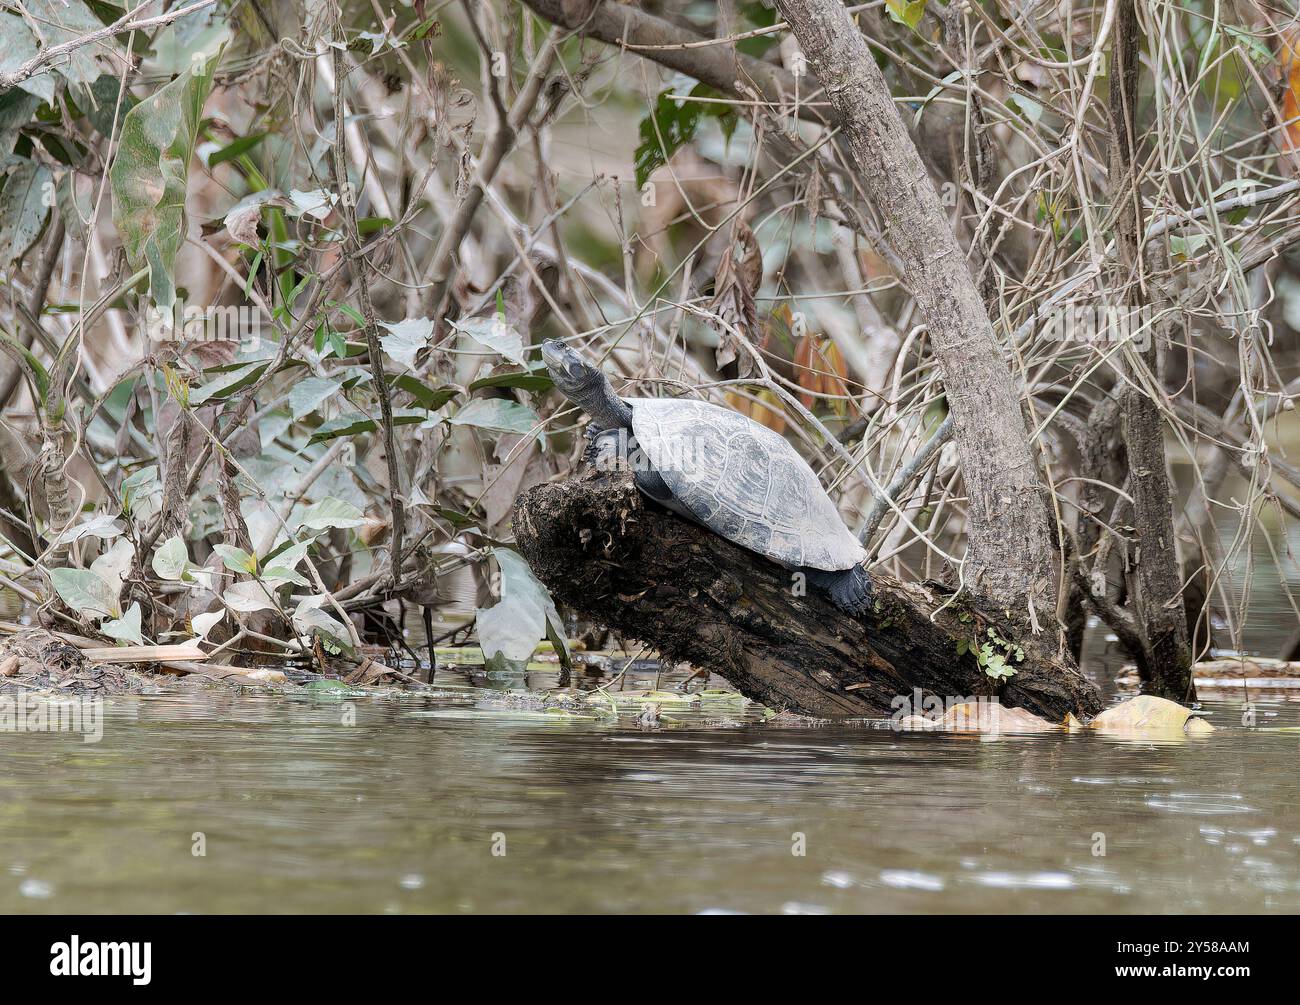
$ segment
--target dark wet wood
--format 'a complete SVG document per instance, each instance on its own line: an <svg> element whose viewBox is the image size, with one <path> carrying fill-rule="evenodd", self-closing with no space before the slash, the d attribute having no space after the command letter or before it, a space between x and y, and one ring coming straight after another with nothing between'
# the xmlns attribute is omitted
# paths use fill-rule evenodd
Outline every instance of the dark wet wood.
<svg viewBox="0 0 1300 1005"><path fill-rule="evenodd" d="M950 598L939 586L907 584L876 574L876 610L859 620L842 613L816 590L799 595L795 574L647 501L636 491L629 476L589 472L572 480L533 487L520 498L515 519L516 542L536 573L563 604L655 649L667 660L682 661L719 674L747 696L773 708L817 717L842 718L889 714L919 691L946 699L997 695L1000 701L1059 722L1068 711L1083 719L1102 708L1099 692L1057 648L1055 631L1038 636L978 600ZM988 627L1025 650L1014 677L1000 683L987 676L971 654L958 655L959 642L986 638Z"/></svg>

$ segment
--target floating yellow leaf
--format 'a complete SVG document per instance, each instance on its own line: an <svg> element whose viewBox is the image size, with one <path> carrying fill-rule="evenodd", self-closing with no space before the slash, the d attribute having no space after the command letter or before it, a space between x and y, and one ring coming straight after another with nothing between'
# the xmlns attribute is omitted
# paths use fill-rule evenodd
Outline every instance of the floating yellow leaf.
<svg viewBox="0 0 1300 1005"><path fill-rule="evenodd" d="M1089 728L1107 732L1138 732L1163 735L1196 733L1200 734L1213 732L1215 728L1211 724L1195 716L1191 710L1173 701L1150 695L1140 695L1105 710L1089 723Z"/></svg>

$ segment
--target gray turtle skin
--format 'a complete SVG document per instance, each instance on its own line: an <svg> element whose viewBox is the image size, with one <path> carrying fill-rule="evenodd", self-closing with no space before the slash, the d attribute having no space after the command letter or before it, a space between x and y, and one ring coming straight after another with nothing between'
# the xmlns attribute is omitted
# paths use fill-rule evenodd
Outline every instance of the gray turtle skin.
<svg viewBox="0 0 1300 1005"><path fill-rule="evenodd" d="M834 504L807 463L784 437L738 412L701 401L686 399L624 399L632 408L632 428L636 442L677 503L697 521L732 542L789 567L834 571L849 569L866 559L867 553L844 524Z"/></svg>

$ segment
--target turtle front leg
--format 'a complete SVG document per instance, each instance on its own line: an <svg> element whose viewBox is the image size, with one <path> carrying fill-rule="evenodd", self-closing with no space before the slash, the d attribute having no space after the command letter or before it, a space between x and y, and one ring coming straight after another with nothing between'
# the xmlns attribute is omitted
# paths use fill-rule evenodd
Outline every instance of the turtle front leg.
<svg viewBox="0 0 1300 1005"><path fill-rule="evenodd" d="M626 427L601 428L590 424L584 434L591 440L583 455L584 461L602 471L630 470L629 462L637 448L635 439Z"/></svg>
<svg viewBox="0 0 1300 1005"><path fill-rule="evenodd" d="M872 598L872 584L867 570L860 564L845 570L837 571L827 571L809 568L803 570L809 583L827 593L835 606L848 614L857 617L870 610Z"/></svg>

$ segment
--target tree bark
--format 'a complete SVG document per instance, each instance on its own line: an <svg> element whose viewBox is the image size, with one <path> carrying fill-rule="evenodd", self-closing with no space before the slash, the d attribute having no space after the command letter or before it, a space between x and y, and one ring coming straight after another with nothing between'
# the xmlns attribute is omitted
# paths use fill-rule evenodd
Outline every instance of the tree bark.
<svg viewBox="0 0 1300 1005"><path fill-rule="evenodd" d="M706 40L701 36L633 6L599 0L524 0L538 15L552 22L636 54L638 46L660 46L644 54L662 65L695 78L728 96L744 100L753 99L746 87L774 105L794 101L797 85L793 76L781 66L738 53L731 46L697 44ZM805 95L816 86L805 80L797 90ZM816 110L804 107L799 114L814 117Z"/></svg>
<svg viewBox="0 0 1300 1005"><path fill-rule="evenodd" d="M970 501L966 585L1008 608L1031 606L1043 616L1054 610L1053 546L1038 472L1021 409L1022 390L1005 358L943 207L864 39L838 0L779 0L777 5L826 91L859 171L861 183L885 223L886 239L903 265L902 278L926 321L956 428L954 437Z"/></svg>
<svg viewBox="0 0 1300 1005"><path fill-rule="evenodd" d="M1196 697L1173 520L1173 500L1165 453L1163 417L1153 396L1159 387L1159 344L1163 335L1163 325L1148 331L1146 349L1126 348L1128 381L1120 397L1122 430L1130 476L1136 544L1133 559L1138 589L1128 598L1140 631L1144 658L1137 659L1144 691L1180 702L1194 701ZM1140 238L1144 231L1144 216L1135 173L1135 119L1139 62L1136 0L1120 0L1117 7L1109 109L1111 121L1110 177L1116 212L1115 233L1123 284L1115 287L1128 293L1126 307L1165 306L1160 291L1148 289ZM1142 388L1143 371L1149 379L1149 391Z"/></svg>
<svg viewBox="0 0 1300 1005"><path fill-rule="evenodd" d="M561 603L657 650L664 659L683 661L720 674L745 695L774 709L827 718L875 716L895 712L921 694L951 700L987 695L1058 722L1069 712L1082 719L1102 709L1099 693L1054 643L994 606L964 595L955 601L941 589L902 583L884 575L875 576L875 611L860 620L842 613L815 589L800 595L789 571L645 500L627 474L605 475L591 471L573 480L537 486L522 495L513 524L518 545L533 569ZM990 640L990 628L996 637L1023 649L1024 660L1010 659L1017 672L1001 683L988 676L968 650L959 656L960 644Z"/></svg>

